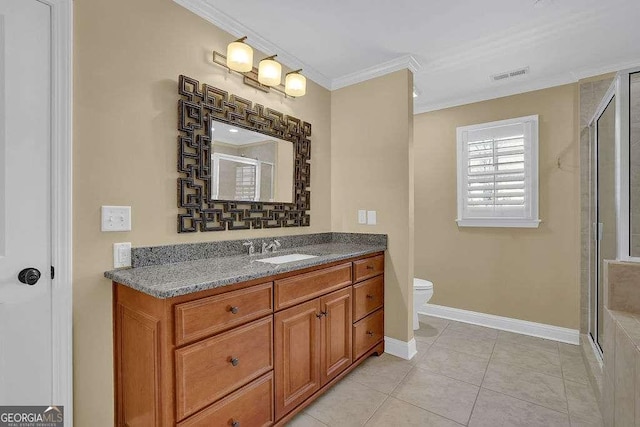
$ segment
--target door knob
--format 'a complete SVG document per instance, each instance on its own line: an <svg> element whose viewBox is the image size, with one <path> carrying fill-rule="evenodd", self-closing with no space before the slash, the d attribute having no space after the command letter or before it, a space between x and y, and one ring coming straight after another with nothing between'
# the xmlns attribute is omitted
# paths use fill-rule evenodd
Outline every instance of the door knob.
<svg viewBox="0 0 640 427"><path fill-rule="evenodd" d="M23 283L29 285L35 285L41 277L41 274L39 270L35 268L28 268L21 270L18 276L18 280Z"/></svg>

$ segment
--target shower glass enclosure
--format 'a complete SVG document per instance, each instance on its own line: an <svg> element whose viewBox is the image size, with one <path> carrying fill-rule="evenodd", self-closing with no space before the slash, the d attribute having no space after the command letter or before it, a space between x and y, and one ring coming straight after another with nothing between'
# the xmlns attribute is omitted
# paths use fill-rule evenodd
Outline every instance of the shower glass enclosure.
<svg viewBox="0 0 640 427"><path fill-rule="evenodd" d="M604 335L603 320L603 312L606 296L603 277L605 260L640 261L640 69L620 72L603 98L589 126L590 146L590 230L592 238L589 245L589 334L601 354Z"/></svg>

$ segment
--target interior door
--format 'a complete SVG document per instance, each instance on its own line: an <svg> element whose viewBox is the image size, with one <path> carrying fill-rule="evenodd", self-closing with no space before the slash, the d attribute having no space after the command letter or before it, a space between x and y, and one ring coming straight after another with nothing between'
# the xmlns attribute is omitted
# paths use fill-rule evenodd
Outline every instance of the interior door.
<svg viewBox="0 0 640 427"><path fill-rule="evenodd" d="M52 396L51 285L50 181L51 25L50 7L36 0L0 0L0 405L50 405Z"/></svg>

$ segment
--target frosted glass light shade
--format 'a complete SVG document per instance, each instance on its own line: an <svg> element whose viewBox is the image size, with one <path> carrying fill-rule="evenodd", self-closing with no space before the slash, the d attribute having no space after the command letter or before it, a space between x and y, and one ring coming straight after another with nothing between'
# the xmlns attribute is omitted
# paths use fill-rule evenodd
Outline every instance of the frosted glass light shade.
<svg viewBox="0 0 640 427"><path fill-rule="evenodd" d="M247 72L252 70L253 66L253 49L248 45L242 42L237 41L229 44L227 50L227 66L232 70L240 72Z"/></svg>
<svg viewBox="0 0 640 427"><path fill-rule="evenodd" d="M281 83L282 65L273 59L265 59L259 62L258 79L259 83L268 86L276 86Z"/></svg>
<svg viewBox="0 0 640 427"><path fill-rule="evenodd" d="M288 96L299 97L306 95L306 77L301 74L295 72L287 74L285 81L285 92Z"/></svg>

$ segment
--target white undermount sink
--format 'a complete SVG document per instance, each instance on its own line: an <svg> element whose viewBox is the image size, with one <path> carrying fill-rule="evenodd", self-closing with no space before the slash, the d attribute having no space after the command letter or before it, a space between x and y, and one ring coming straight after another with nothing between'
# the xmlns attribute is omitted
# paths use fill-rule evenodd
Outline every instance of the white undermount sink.
<svg viewBox="0 0 640 427"><path fill-rule="evenodd" d="M313 255L301 254L288 254L290 255L285 255L273 257L262 259L256 261L267 263L274 264L281 264L313 258L317 257Z"/></svg>

